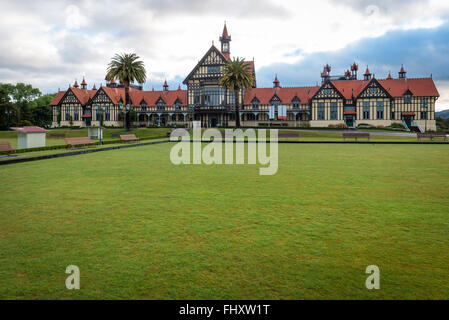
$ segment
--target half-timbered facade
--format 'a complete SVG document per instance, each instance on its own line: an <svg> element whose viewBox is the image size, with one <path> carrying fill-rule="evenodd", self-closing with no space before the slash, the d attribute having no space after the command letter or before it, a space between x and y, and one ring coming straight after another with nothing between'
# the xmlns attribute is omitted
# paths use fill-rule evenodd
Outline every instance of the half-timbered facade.
<svg viewBox="0 0 449 320"><path fill-rule="evenodd" d="M241 107L240 114L242 126L328 127L333 126L343 126L354 127L365 124L370 126L385 127L397 123L403 124L407 129L436 130L435 115L435 103L440 96L432 78L407 78L405 68L401 68L398 78L394 79L390 73L386 79L376 79L367 68L362 80L357 79L358 65L354 63L344 76L330 76L331 67L327 64L321 74L322 82L320 86L304 87L282 87L276 75L272 88L258 88L255 80L252 90L242 91L239 98ZM183 83L188 89L169 90L169 86L165 82L161 91L143 91L141 86L133 86L130 90L131 108L136 114L136 126L190 126L193 121L201 121L203 127L214 127L233 126L235 122L235 101L234 93L219 85L225 65L230 58L230 46L231 38L225 25L220 41L221 50L212 45L203 57L186 78ZM123 114L120 108L125 102L123 86L113 82L101 87L88 90L85 78L79 87L77 82L67 90L59 92L52 101L53 111L53 126L98 126L100 117L96 106L102 106L104 126L123 126ZM276 110L274 119L269 119L270 106L276 106L287 105L287 119L279 119ZM245 62L256 79L254 61Z"/></svg>

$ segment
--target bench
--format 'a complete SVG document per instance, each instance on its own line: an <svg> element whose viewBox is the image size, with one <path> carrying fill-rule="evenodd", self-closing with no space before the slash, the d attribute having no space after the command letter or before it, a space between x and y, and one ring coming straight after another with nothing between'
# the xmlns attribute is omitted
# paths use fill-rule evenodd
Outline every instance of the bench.
<svg viewBox="0 0 449 320"><path fill-rule="evenodd" d="M119 133L117 134L112 134L111 137L114 138L120 138L121 134Z"/></svg>
<svg viewBox="0 0 449 320"><path fill-rule="evenodd" d="M345 142L347 138L348 139L355 139L356 141L361 138L364 139L362 138L368 139L369 142L370 140L370 134L368 133L362 133L352 132L350 133L343 133L343 138Z"/></svg>
<svg viewBox="0 0 449 320"><path fill-rule="evenodd" d="M65 138L65 140L66 144L70 147L77 146L84 146L94 144L96 144L96 142L92 140L88 137L79 137L75 138Z"/></svg>
<svg viewBox="0 0 449 320"><path fill-rule="evenodd" d="M280 138L299 138L299 133L287 132L280 132L278 136Z"/></svg>
<svg viewBox="0 0 449 320"><path fill-rule="evenodd" d="M423 138L429 138L432 140L435 138L441 138L447 141L447 134L443 132L436 132L434 133L417 133L417 136L418 140L419 140Z"/></svg>
<svg viewBox="0 0 449 320"><path fill-rule="evenodd" d="M137 141L140 139L136 137L135 134L126 134L124 135L120 135L120 137L123 142Z"/></svg>
<svg viewBox="0 0 449 320"><path fill-rule="evenodd" d="M49 136L51 138L65 138L66 135L63 133L50 133Z"/></svg>
<svg viewBox="0 0 449 320"><path fill-rule="evenodd" d="M0 152L8 152L8 154L17 152L16 151L16 149L12 148L10 142L6 141L0 141Z"/></svg>

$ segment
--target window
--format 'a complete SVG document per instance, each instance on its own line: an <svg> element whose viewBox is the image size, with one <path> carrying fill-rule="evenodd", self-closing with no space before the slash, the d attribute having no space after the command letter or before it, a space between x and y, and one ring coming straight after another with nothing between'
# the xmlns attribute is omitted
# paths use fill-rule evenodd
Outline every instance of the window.
<svg viewBox="0 0 449 320"><path fill-rule="evenodd" d="M324 90L324 94L327 95L331 95L332 91L330 88L325 88Z"/></svg>
<svg viewBox="0 0 449 320"><path fill-rule="evenodd" d="M421 105L423 108L427 108L428 106L429 99L427 98L422 98L421 101Z"/></svg>
<svg viewBox="0 0 449 320"><path fill-rule="evenodd" d="M65 119L66 121L70 121L70 107L65 107L65 111L66 111L65 115Z"/></svg>
<svg viewBox="0 0 449 320"><path fill-rule="evenodd" d="M427 112L421 112L421 119L423 120L427 120L428 119L427 114Z"/></svg>
<svg viewBox="0 0 449 320"><path fill-rule="evenodd" d="M325 104L321 102L322 103L318 103L318 120L324 120L325 118Z"/></svg>
<svg viewBox="0 0 449 320"><path fill-rule="evenodd" d="M296 97L295 97L292 102L294 110L295 109L299 109L300 105L300 100Z"/></svg>
<svg viewBox="0 0 449 320"><path fill-rule="evenodd" d="M198 88L193 90L194 92L194 103L195 105L199 105L201 102L201 90Z"/></svg>
<svg viewBox="0 0 449 320"><path fill-rule="evenodd" d="M210 74L215 74L220 73L220 66L208 66L207 69L207 73Z"/></svg>
<svg viewBox="0 0 449 320"><path fill-rule="evenodd" d="M255 115L251 113L248 113L247 116L247 121L255 121L256 119Z"/></svg>
<svg viewBox="0 0 449 320"><path fill-rule="evenodd" d="M404 103L408 103L407 104L411 103L411 95L407 94L408 95L404 95Z"/></svg>
<svg viewBox="0 0 449 320"><path fill-rule="evenodd" d="M183 120L184 122L184 115L183 114L179 114L178 117L178 121L182 122Z"/></svg>
<svg viewBox="0 0 449 320"><path fill-rule="evenodd" d="M217 106L224 105L225 97L225 91L223 88L217 87L205 87L207 88L203 88L203 104L206 106Z"/></svg>
<svg viewBox="0 0 449 320"><path fill-rule="evenodd" d="M156 105L157 106L157 110L159 110L164 111L165 109L165 102L163 100L159 100Z"/></svg>
<svg viewBox="0 0 449 320"><path fill-rule="evenodd" d="M229 91L229 104L234 105L235 103L235 93L231 91Z"/></svg>
<svg viewBox="0 0 449 320"><path fill-rule="evenodd" d="M176 111L180 111L181 109L181 104L179 100L177 100L174 105Z"/></svg>
<svg viewBox="0 0 449 320"><path fill-rule="evenodd" d="M363 120L369 120L370 118L370 103L368 101L364 101L363 104Z"/></svg>
<svg viewBox="0 0 449 320"><path fill-rule="evenodd" d="M330 116L331 120L337 120L338 116L338 107L337 102L331 102L330 107Z"/></svg>
<svg viewBox="0 0 449 320"><path fill-rule="evenodd" d="M384 102L382 101L378 101L377 104L377 119L379 120L383 120L384 118Z"/></svg>
<svg viewBox="0 0 449 320"><path fill-rule="evenodd" d="M141 104L141 111L146 111L147 109L147 105L145 101L144 100Z"/></svg>
<svg viewBox="0 0 449 320"><path fill-rule="evenodd" d="M373 94L377 94L378 92L379 91L377 87L370 87L369 90L370 93Z"/></svg>
<svg viewBox="0 0 449 320"><path fill-rule="evenodd" d="M79 121L79 109L80 108L76 107L74 109L74 121Z"/></svg>
<svg viewBox="0 0 449 320"><path fill-rule="evenodd" d="M99 121L100 121L100 120L102 116L101 112L98 110L96 110L96 120Z"/></svg>
<svg viewBox="0 0 449 320"><path fill-rule="evenodd" d="M105 107L105 121L110 121L110 107Z"/></svg>
<svg viewBox="0 0 449 320"><path fill-rule="evenodd" d="M259 109L259 101L256 99L255 98L252 102L252 109L257 110Z"/></svg>
<svg viewBox="0 0 449 320"><path fill-rule="evenodd" d="M395 112L393 111L391 111L391 120L395 120Z"/></svg>

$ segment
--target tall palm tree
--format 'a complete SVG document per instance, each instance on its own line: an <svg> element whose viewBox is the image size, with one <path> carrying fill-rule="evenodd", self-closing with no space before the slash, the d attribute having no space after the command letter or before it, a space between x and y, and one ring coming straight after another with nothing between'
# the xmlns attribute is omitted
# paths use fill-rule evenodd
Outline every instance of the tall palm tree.
<svg viewBox="0 0 449 320"><path fill-rule="evenodd" d="M224 67L224 74L220 81L220 85L228 89L234 93L235 97L235 106L236 128L241 128L240 119L240 106L239 96L242 89L251 89L255 80L253 75L249 68L249 65L245 63L243 59L237 57L230 60L228 62Z"/></svg>
<svg viewBox="0 0 449 320"><path fill-rule="evenodd" d="M135 81L139 83L144 83L146 79L146 72L144 62L139 60L141 58L134 53L130 54L124 53L120 55L116 54L112 59L107 68L107 73L105 79L108 81L117 80L121 82L124 86L125 92L125 107L130 103L130 97L129 92L130 84ZM126 130L130 131L130 112L126 112Z"/></svg>

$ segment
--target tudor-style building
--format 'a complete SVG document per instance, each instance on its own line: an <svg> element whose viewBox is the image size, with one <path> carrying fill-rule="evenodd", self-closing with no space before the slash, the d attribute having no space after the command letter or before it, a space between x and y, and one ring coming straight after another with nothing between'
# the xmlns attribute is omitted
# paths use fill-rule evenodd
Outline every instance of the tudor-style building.
<svg viewBox="0 0 449 320"><path fill-rule="evenodd" d="M407 78L405 68L401 67L398 78L394 79L390 73L386 79L376 79L367 67L362 80L357 79L358 66L355 62L342 76L331 76L331 67L327 64L321 74L322 81L320 86L302 87L282 87L277 75L271 88L257 88L256 80L251 90L241 92L239 99L242 106L240 114L243 126L254 126L325 127L344 124L351 128L363 124L374 126L389 126L395 123L401 123L408 128L423 131L436 129L435 116L435 104L439 94L432 78ZM137 126L190 126L193 120L201 121L203 127L214 127L233 126L235 122L235 107L234 94L218 84L223 74L223 68L231 56L230 46L231 38L225 25L220 41L221 51L213 45L182 83L187 86L187 91L180 88L170 91L166 81L161 91L142 91L142 85L134 85L130 90L131 105L137 114ZM123 115L119 107L125 102L123 86L114 82L88 90L86 82L84 78L80 87L77 82L67 90L58 92L51 104L53 108L53 126L97 126L99 118L95 106L99 105L105 109L103 119L106 126L123 126ZM269 119L269 107L287 105L287 119L278 119L276 111L275 119ZM254 60L245 62L255 77Z"/></svg>

